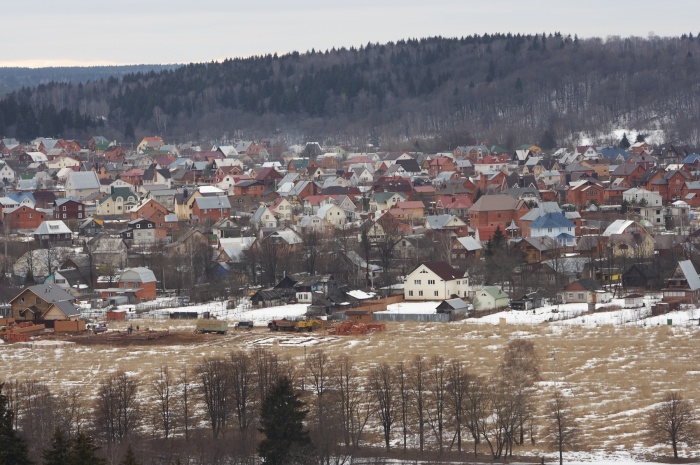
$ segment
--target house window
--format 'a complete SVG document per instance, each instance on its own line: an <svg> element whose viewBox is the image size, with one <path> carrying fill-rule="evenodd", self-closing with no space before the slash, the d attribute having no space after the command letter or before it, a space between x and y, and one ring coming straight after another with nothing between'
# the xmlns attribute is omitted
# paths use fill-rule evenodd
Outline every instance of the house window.
<svg viewBox="0 0 700 465"><path fill-rule="evenodd" d="M573 293L568 293L568 297L569 299L573 299Z"/></svg>
<svg viewBox="0 0 700 465"><path fill-rule="evenodd" d="M33 219L33 215L31 212L29 215L30 220L32 217Z"/></svg>
<svg viewBox="0 0 700 465"><path fill-rule="evenodd" d="M434 285L435 284L435 280L428 280L428 284L430 285Z"/></svg>
<svg viewBox="0 0 700 465"><path fill-rule="evenodd" d="M437 297L438 297L439 293L438 291L434 291L434 296Z"/></svg>
<svg viewBox="0 0 700 465"><path fill-rule="evenodd" d="M78 213L78 218L82 218L82 213Z"/></svg>
<svg viewBox="0 0 700 465"><path fill-rule="evenodd" d="M584 294L582 293L578 293L578 299L582 299L584 298Z"/></svg>
<svg viewBox="0 0 700 465"><path fill-rule="evenodd" d="M423 296L423 291L421 291L423 290L419 291L419 296Z"/></svg>
<svg viewBox="0 0 700 465"><path fill-rule="evenodd" d="M411 289L409 292L409 296L413 296L413 292Z"/></svg>
<svg viewBox="0 0 700 465"><path fill-rule="evenodd" d="M414 284L417 285L421 285L421 280L414 280Z"/></svg>
<svg viewBox="0 0 700 465"><path fill-rule="evenodd" d="M62 210L65 211L66 211L66 206L63 206Z"/></svg>

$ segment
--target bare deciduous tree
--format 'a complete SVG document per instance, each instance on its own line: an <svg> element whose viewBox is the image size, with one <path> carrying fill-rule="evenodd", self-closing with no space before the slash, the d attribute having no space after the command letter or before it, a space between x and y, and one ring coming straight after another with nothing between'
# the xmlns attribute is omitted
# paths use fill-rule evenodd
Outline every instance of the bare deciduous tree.
<svg viewBox="0 0 700 465"><path fill-rule="evenodd" d="M427 372L426 371L425 360L420 356L416 356L411 364L409 378L411 389L411 395L418 425L419 443L420 452L424 452L425 436L426 410Z"/></svg>
<svg viewBox="0 0 700 465"><path fill-rule="evenodd" d="M117 372L101 382L98 391L94 419L96 428L105 438L108 443L120 442L127 438L137 426L139 421L138 383L124 372Z"/></svg>
<svg viewBox="0 0 700 465"><path fill-rule="evenodd" d="M383 429L385 446L388 451L390 449L391 429L394 422L395 410L395 397L396 393L395 378L392 368L387 363L383 363L371 369L369 381L370 389L373 394L377 407L378 415Z"/></svg>
<svg viewBox="0 0 700 465"><path fill-rule="evenodd" d="M156 415L158 419L158 424L165 438L169 438L171 430L173 426L173 420L171 404L172 392L174 386L174 382L172 374L167 366L162 366L152 384L153 391L156 398Z"/></svg>
<svg viewBox="0 0 700 465"><path fill-rule="evenodd" d="M448 368L445 360L442 356L436 355L431 358L428 378L429 384L429 398L428 420L436 440L440 454L444 452L444 441L445 411L447 400L447 394Z"/></svg>
<svg viewBox="0 0 700 465"><path fill-rule="evenodd" d="M452 360L448 369L448 374L447 391L454 420L455 432L455 436L457 443L457 450L462 452L462 432L465 413L465 408L468 398L468 392L470 385L470 376L467 370L459 360Z"/></svg>
<svg viewBox="0 0 700 465"><path fill-rule="evenodd" d="M250 426L254 420L254 403L253 368L250 358L246 352L242 351L237 351L230 354L230 366L231 388L237 421L240 434L245 435L248 431Z"/></svg>
<svg viewBox="0 0 700 465"><path fill-rule="evenodd" d="M690 401L684 399L679 392L673 391L666 394L663 401L654 408L649 415L647 423L650 440L656 443L668 443L672 446L675 460L678 458L678 447L679 443L684 443L687 445L694 445L700 438L700 433L696 423L697 419L695 411Z"/></svg>
<svg viewBox="0 0 700 465"><path fill-rule="evenodd" d="M195 372L199 380L201 395L204 402L212 431L214 439L224 436L227 429L230 412L230 400L231 396L230 387L229 366L226 360L222 358L212 357L207 357L197 365Z"/></svg>
<svg viewBox="0 0 700 465"><path fill-rule="evenodd" d="M410 399L410 385L408 368L403 362L399 362L395 368L399 402L399 415L402 429L403 445L404 452L407 450L407 442L408 434Z"/></svg>
<svg viewBox="0 0 700 465"><path fill-rule="evenodd" d="M563 465L563 454L564 450L575 450L578 446L577 438L578 434L577 423L569 404L558 390L554 394L548 405L549 420L548 429L548 435L552 444L559 453L559 464Z"/></svg>

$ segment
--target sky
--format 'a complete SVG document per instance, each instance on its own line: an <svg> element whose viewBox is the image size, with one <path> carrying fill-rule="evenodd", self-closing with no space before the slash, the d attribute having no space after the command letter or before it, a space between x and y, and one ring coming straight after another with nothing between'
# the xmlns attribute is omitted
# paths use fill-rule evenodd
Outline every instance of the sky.
<svg viewBox="0 0 700 465"><path fill-rule="evenodd" d="M452 37L497 32L525 33L560 32L581 37L636 36L676 36L690 32L700 34L700 2L693 0L589 0L585 2L555 0L356 0L352 1L306 0L261 0L255 1L223 0L59 0L17 0L3 4L0 49L0 66L73 66L204 62L271 53L304 52L313 49L319 50L434 36Z"/></svg>

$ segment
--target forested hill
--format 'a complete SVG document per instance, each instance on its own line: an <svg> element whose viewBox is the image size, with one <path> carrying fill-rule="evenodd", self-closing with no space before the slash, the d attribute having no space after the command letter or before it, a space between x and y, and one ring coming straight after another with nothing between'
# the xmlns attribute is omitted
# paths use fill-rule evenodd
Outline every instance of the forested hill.
<svg viewBox="0 0 700 465"><path fill-rule="evenodd" d="M121 65L117 66L63 67L30 68L16 67L0 67L0 95L4 95L13 91L19 90L23 87L33 87L51 82L62 83L77 83L107 79L111 77L119 78L127 74L174 69L181 65L164 65L154 64L152 65Z"/></svg>
<svg viewBox="0 0 700 465"><path fill-rule="evenodd" d="M291 134L340 143L379 142L386 146L437 137L444 147L464 142L468 134L506 144L518 140L538 141L545 132L560 141L577 131L604 132L618 126L665 129L670 140L698 144L700 123L699 37L579 39L557 34L527 36L501 34L450 39L432 38L336 50L226 60L220 63L191 64L172 70L134 74L83 84L49 84L9 94L0 104L0 134L26 139L39 135L77 137L93 132L120 139L147 134L161 134L174 142L191 138L256 137ZM102 121L103 127L88 127Z"/></svg>

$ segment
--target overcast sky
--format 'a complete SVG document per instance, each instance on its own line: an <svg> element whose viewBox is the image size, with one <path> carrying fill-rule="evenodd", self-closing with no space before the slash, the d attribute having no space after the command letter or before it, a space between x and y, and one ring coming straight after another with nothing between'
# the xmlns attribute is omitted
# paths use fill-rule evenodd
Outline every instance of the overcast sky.
<svg viewBox="0 0 700 465"><path fill-rule="evenodd" d="M432 36L456 37L485 32L537 33L558 31L582 37L645 36L652 32L660 36L671 36L691 32L696 36L700 31L700 3L696 0L589 0L585 2L566 0L394 0L355 0L350 2L327 0L255 0L245 2L234 0L17 0L5 2L0 13L2 17L0 51L0 66L38 66L175 63L200 62L261 54L325 49Z"/></svg>

